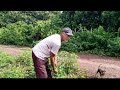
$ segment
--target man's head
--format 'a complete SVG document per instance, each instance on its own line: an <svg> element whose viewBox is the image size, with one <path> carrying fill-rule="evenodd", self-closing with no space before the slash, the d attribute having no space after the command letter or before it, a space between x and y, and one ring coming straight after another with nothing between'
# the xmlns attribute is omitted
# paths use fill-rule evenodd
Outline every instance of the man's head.
<svg viewBox="0 0 120 90"><path fill-rule="evenodd" d="M68 41L69 40L71 36L73 36L72 30L68 27L67 27L63 28L63 29L61 33L61 40L64 41Z"/></svg>

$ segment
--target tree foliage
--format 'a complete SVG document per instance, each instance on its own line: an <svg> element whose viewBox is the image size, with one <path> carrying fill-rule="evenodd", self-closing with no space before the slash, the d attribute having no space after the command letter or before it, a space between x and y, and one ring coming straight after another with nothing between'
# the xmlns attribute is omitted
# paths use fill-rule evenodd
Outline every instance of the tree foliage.
<svg viewBox="0 0 120 90"><path fill-rule="evenodd" d="M13 44L18 45L33 46L40 40L52 34L59 33L60 33L63 27L70 27L73 31L74 36L72 37L71 41L63 45L62 49L72 52L72 51L76 52L92 50L92 52L98 52L101 50L110 55L114 55L114 56L118 55L119 57L118 51L119 53L119 47L120 27L120 11L0 11L0 43L3 44Z"/></svg>

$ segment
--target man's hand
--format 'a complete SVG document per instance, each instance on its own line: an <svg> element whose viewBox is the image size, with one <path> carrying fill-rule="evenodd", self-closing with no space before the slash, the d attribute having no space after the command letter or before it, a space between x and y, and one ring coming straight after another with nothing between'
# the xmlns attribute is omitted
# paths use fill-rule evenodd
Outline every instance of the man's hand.
<svg viewBox="0 0 120 90"><path fill-rule="evenodd" d="M58 73L57 69L56 68L55 70L52 71L56 74Z"/></svg>

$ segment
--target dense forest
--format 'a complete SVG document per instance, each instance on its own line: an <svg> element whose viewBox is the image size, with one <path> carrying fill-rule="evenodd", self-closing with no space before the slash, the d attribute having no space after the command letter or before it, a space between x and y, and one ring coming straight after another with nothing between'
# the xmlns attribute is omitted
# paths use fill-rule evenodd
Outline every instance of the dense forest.
<svg viewBox="0 0 120 90"><path fill-rule="evenodd" d="M93 53L103 55L116 56L120 56L120 11L0 11L0 43L3 44L8 44L33 47L38 41L52 34L59 33L62 29L64 27L70 27L73 31L74 35L69 42L65 43L62 44L61 50L65 50L69 52L78 52Z"/></svg>

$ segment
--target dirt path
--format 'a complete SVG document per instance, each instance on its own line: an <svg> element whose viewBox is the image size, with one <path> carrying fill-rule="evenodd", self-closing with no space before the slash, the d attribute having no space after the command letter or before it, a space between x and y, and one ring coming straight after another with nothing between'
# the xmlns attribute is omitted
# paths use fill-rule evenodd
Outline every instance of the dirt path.
<svg viewBox="0 0 120 90"><path fill-rule="evenodd" d="M11 55L15 55L14 56L21 54L23 51L24 50L29 49L31 48L25 47L20 47L12 45L0 45L0 51L3 51Z"/></svg>
<svg viewBox="0 0 120 90"><path fill-rule="evenodd" d="M101 63L102 65L100 67L101 69L106 71L104 76L100 78L120 78L120 58L116 58L110 57L100 56L89 54L80 54L79 57L78 61L80 64L81 68L86 68L87 70L89 75L87 76L92 77L94 77L96 73L98 69L98 67ZM95 76L99 76L99 74L98 74Z"/></svg>

